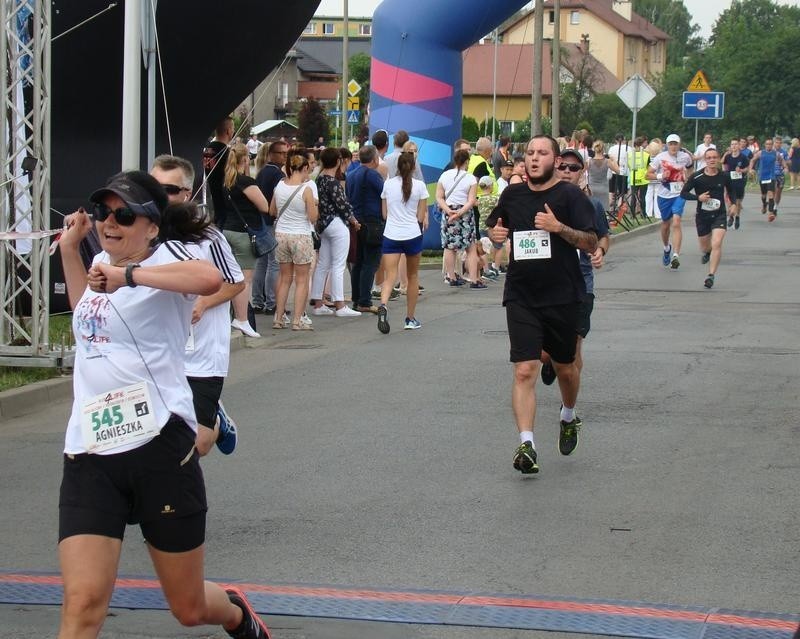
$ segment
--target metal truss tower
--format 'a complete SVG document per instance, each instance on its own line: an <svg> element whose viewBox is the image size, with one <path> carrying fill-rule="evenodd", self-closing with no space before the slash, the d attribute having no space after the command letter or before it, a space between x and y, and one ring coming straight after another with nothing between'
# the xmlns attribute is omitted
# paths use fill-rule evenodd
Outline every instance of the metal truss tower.
<svg viewBox="0 0 800 639"><path fill-rule="evenodd" d="M0 143L0 187L0 338L0 365L29 366L62 366L63 354L52 352L49 343L49 235L42 233L49 229L50 194L49 175L50 151L50 20L51 4L50 0L0 0L0 81L2 100Z"/></svg>

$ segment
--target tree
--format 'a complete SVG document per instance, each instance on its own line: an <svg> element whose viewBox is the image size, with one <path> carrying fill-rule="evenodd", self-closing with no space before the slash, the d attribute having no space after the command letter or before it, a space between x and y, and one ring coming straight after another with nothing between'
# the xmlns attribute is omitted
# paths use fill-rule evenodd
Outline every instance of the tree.
<svg viewBox="0 0 800 639"><path fill-rule="evenodd" d="M303 105L298 113L298 137L305 145L309 147L314 145L320 136L327 140L329 139L329 121L326 113L319 101L314 98L308 98Z"/></svg>
<svg viewBox="0 0 800 639"><path fill-rule="evenodd" d="M596 87L600 79L601 64L597 59L583 50L570 58L567 54L566 50L562 50L561 59L564 66L568 64L572 68L566 69L562 68L560 87L560 129L567 135L577 127L577 123L587 118L587 112L596 92Z"/></svg>
<svg viewBox="0 0 800 639"><path fill-rule="evenodd" d="M692 23L692 17L682 2L674 0L633 0L633 11L643 17L669 35L671 39L668 43L666 61L668 67L678 65L682 66L686 57L699 51L702 47L702 38L698 35L699 26Z"/></svg>
<svg viewBox="0 0 800 639"><path fill-rule="evenodd" d="M734 0L729 9L722 13L713 27L710 47L705 52L704 68L714 91L726 91L725 127L729 130L763 135L781 133L794 134L800 127L800 118L795 97L800 93L800 76L792 71L800 66L800 53L796 44L797 34L800 30L800 8L781 5L769 0Z"/></svg>
<svg viewBox="0 0 800 639"><path fill-rule="evenodd" d="M370 90L371 58L368 54L362 52L354 55L349 59L348 68L349 78L354 80L363 88L359 94L362 105L362 109L366 109L366 104L369 99Z"/></svg>
<svg viewBox="0 0 800 639"><path fill-rule="evenodd" d="M481 131L476 120L469 116L462 116L462 136L463 138L473 142L477 140L481 135Z"/></svg>

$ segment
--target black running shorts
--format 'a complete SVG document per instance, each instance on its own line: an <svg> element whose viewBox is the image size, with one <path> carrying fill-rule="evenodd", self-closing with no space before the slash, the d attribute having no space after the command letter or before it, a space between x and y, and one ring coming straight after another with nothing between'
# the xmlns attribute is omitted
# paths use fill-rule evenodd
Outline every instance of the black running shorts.
<svg viewBox="0 0 800 639"><path fill-rule="evenodd" d="M194 407L198 424L213 429L216 422L217 409L224 383L224 377L186 377L192 392Z"/></svg>
<svg viewBox="0 0 800 639"><path fill-rule="evenodd" d="M126 525L139 523L144 539L158 550L166 552L185 552L199 547L204 541L207 504L203 477L197 452L194 448L195 433L183 420L173 417L153 440L142 446L122 453L107 455L89 454L65 455L59 503L59 542L68 537L81 534L94 534L123 540Z"/></svg>
<svg viewBox="0 0 800 639"><path fill-rule="evenodd" d="M595 298L594 294L587 293L583 300L579 304L578 308L577 327L577 334L582 338L586 338L591 329L591 316Z"/></svg>
<svg viewBox="0 0 800 639"><path fill-rule="evenodd" d="M507 323L510 342L510 361L515 363L540 359L543 350L550 354L553 361L564 364L573 362L575 357L577 338L578 303L554 306L532 308L512 302L506 302Z"/></svg>
<svg viewBox="0 0 800 639"><path fill-rule="evenodd" d="M701 211L696 214L695 220L698 237L703 237L710 234L713 229L718 229L727 230L726 214L724 209L720 209L716 211Z"/></svg>
<svg viewBox="0 0 800 639"><path fill-rule="evenodd" d="M760 181L760 185L761 195L765 195L770 192L774 192L775 188L775 182L776 181L772 180L767 182Z"/></svg>

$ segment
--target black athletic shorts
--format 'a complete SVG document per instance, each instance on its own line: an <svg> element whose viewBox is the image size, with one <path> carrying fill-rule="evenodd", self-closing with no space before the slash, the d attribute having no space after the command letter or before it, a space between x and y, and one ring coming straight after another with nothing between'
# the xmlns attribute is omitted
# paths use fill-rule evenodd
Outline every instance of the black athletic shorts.
<svg viewBox="0 0 800 639"><path fill-rule="evenodd" d="M703 237L710 234L713 229L718 229L727 230L727 217L724 209L720 209L716 211L701 211L696 214L695 220L698 237Z"/></svg>
<svg viewBox="0 0 800 639"><path fill-rule="evenodd" d="M592 314L595 296L591 293L587 293L583 300L578 304L577 329L577 334L582 338L586 338L590 331L591 325L590 319Z"/></svg>
<svg viewBox="0 0 800 639"><path fill-rule="evenodd" d="M224 383L224 377L186 377L192 392L194 407L197 421L199 425L213 429L215 424L219 401Z"/></svg>
<svg viewBox="0 0 800 639"><path fill-rule="evenodd" d="M734 195L735 195L737 202L741 202L744 198L746 185L746 178L741 179L732 181Z"/></svg>
<svg viewBox="0 0 800 639"><path fill-rule="evenodd" d="M547 352L555 362L566 364L574 361L577 341L577 331L578 303L545 307L532 308L512 302L506 302L507 323L510 342L510 361L514 363L540 359L543 350Z"/></svg>
<svg viewBox="0 0 800 639"><path fill-rule="evenodd" d="M770 181L766 182L759 181L760 189L762 195L766 195L769 192L774 192L775 188L775 180Z"/></svg>
<svg viewBox="0 0 800 639"><path fill-rule="evenodd" d="M174 416L153 440L133 450L107 455L91 454L65 455L59 502L59 542L72 535L91 534L123 539L126 525L139 523L144 539L158 550L166 552L185 552L197 548L204 543L207 505L204 482L197 452L194 448L195 432L182 420Z"/></svg>

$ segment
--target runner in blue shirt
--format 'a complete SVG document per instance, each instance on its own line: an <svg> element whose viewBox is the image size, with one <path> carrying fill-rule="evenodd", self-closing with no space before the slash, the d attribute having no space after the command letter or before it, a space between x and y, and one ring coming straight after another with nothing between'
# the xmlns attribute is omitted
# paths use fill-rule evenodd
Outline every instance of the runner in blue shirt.
<svg viewBox="0 0 800 639"><path fill-rule="evenodd" d="M778 161L782 162L782 157L779 157L773 146L773 139L767 138L764 142L764 148L754 153L753 157L750 162L750 170L753 170L758 162L758 178L761 190L762 214L769 212L768 222L774 221L776 215L774 195L775 191L775 166Z"/></svg>
<svg viewBox="0 0 800 639"><path fill-rule="evenodd" d="M783 146L783 139L779 136L774 136L774 149L778 157L775 166L775 172L774 176L775 180L775 216L778 212L778 208L780 204L785 180L785 170L789 165L788 151Z"/></svg>

